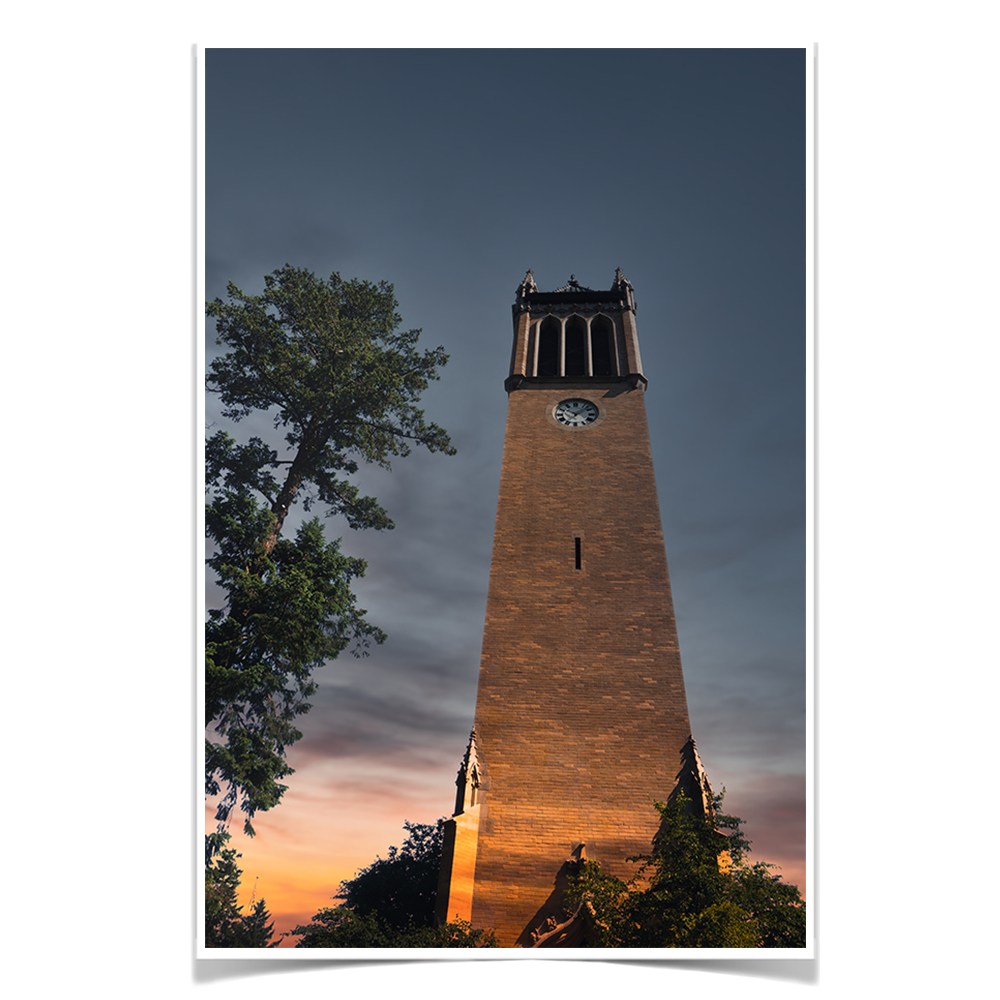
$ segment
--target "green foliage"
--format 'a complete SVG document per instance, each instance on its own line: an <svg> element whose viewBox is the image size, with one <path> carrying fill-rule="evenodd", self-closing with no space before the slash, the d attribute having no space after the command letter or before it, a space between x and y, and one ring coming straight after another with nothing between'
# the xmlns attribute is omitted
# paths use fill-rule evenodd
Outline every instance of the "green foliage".
<svg viewBox="0 0 1000 1000"><path fill-rule="evenodd" d="M206 838L205 901L205 946L212 948L262 948L277 947L277 942L271 943L273 924L263 899L255 902L249 913L243 914L236 902L241 872L235 860L241 856L234 850L223 847L229 836L216 834Z"/></svg>
<svg viewBox="0 0 1000 1000"><path fill-rule="evenodd" d="M379 858L340 886L343 905L320 910L309 924L297 927L289 934L302 937L296 948L449 948L498 947L493 932L475 929L461 920L434 927L434 913L443 842L444 819L433 825L404 822L408 835L402 847L390 846L387 859Z"/></svg>
<svg viewBox="0 0 1000 1000"><path fill-rule="evenodd" d="M219 341L230 347L230 352L212 362L208 383L225 405L224 415L236 421L255 411L272 413L275 427L286 428L285 441L296 456L288 463L278 463L277 454L257 439L226 458L225 469L237 469L246 485L264 494L282 518L299 488L312 488L306 504L318 499L333 513L344 513L352 527L392 527L387 514L372 498L359 498L356 489L340 476L358 471L357 459L389 468L391 457L410 454L410 441L447 454L455 453L444 430L426 422L416 403L448 359L442 348L417 352L420 329L402 331L392 284L343 279L335 272L327 281L287 264L265 278L265 292L248 296L230 282L227 303L219 299L207 304L206 313L215 319ZM279 464L291 465L281 487L271 472Z"/></svg>
<svg viewBox="0 0 1000 1000"><path fill-rule="evenodd" d="M386 635L367 621L351 590L352 581L365 573L365 562L342 555L338 542L326 543L318 518L303 524L292 539L280 536L287 514L299 499L307 511L315 501L356 528L392 529L392 521L373 497L365 497L345 478L358 470L359 460L389 468L391 458L409 454L412 443L449 454L455 453L444 430L426 422L416 402L448 358L441 348L418 352L419 330L402 331L391 284L315 277L311 272L288 265L266 276L264 293L252 296L229 284L227 302L218 299L206 305L206 314L215 320L218 341L230 350L211 363L207 386L221 398L225 416L237 422L255 412L268 413L283 433L288 459L257 436L242 444L219 430L206 443L206 530L211 544L208 563L225 595L225 607L210 610L206 632L206 795L222 795L217 814L221 833L238 803L245 816L244 831L253 836L253 814L276 806L287 787L280 780L293 772L285 761L285 749L302 736L294 724L315 691L311 672L349 647L358 656Z"/></svg>
<svg viewBox="0 0 1000 1000"><path fill-rule="evenodd" d="M632 859L641 863L636 876L627 882L605 873L595 861L585 862L573 879L565 901L571 910L587 899L596 913L596 947L740 948L805 946L805 905L796 887L781 882L767 862L748 863L749 842L742 832L742 819L718 813L711 821L692 812L688 799L682 794L667 805L656 804L662 823L651 854Z"/></svg>
<svg viewBox="0 0 1000 1000"><path fill-rule="evenodd" d="M758 948L800 948L806 945L806 907L797 887L781 881L780 877L772 872L772 866L763 861L739 868L733 875L737 884L734 898L744 911L752 916L757 925L759 936Z"/></svg>
<svg viewBox="0 0 1000 1000"><path fill-rule="evenodd" d="M294 540L279 539L269 557L260 559L254 570L245 568L255 553L267 512L253 511L254 499L220 496L208 507L208 531L218 548L208 561L228 595L228 609L211 611L206 626L206 724L214 724L214 738L206 741L206 794L219 795L223 783L228 787L216 817L225 822L241 791L246 833L252 834L252 814L276 805L286 787L279 780L291 772L284 758L285 748L302 736L293 721L307 710L315 687L311 672L354 642L361 652L370 641L382 642L382 633L365 621L350 589L351 581L364 573L364 562L341 555L338 542L325 543L320 524L314 518L300 527ZM243 517L226 517L235 506Z"/></svg>
<svg viewBox="0 0 1000 1000"><path fill-rule="evenodd" d="M428 927L433 924L438 880L443 844L444 820L440 819L436 825L403 823L408 835L401 848L390 846L387 859L378 858L354 877L341 885L341 897L346 907L360 915L377 915L383 924L394 931L401 932L409 927Z"/></svg>
<svg viewBox="0 0 1000 1000"><path fill-rule="evenodd" d="M323 909L315 914L310 924L297 927L289 933L293 936L302 935L296 948L481 948L498 946L493 931L474 929L467 921L457 920L437 927L425 926L395 929L387 925L376 913L360 914L342 906Z"/></svg>

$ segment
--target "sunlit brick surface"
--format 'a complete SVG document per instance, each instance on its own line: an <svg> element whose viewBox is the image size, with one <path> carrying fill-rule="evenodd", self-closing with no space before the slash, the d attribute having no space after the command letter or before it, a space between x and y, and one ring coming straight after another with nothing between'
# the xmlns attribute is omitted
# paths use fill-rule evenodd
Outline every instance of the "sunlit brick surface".
<svg viewBox="0 0 1000 1000"><path fill-rule="evenodd" d="M570 379L526 381L510 395L475 722L485 779L484 805L480 817L472 911L474 925L495 928L502 945L513 946L541 918L559 869L577 843L614 873L626 875L625 857L648 850L657 825L653 799L664 800L673 786L681 748L690 732L641 384L631 379ZM597 421L586 428L565 428L552 419L555 404L570 398L591 400L601 409ZM581 538L581 568L576 568L575 538Z"/></svg>

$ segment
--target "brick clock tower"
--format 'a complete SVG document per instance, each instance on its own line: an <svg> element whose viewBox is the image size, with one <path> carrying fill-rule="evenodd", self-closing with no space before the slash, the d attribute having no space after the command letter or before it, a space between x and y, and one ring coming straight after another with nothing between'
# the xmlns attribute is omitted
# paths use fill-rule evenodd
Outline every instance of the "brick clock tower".
<svg viewBox="0 0 1000 1000"><path fill-rule="evenodd" d="M493 927L502 947L584 944L560 902L568 870L583 857L599 861L612 874L631 874L625 858L649 851L659 821L652 801L665 801L674 788L690 729L644 404L645 378L640 360L632 286L619 269L610 290L590 290L574 280L553 292L539 292L530 270L516 292L513 352L507 381L508 411L474 728L459 773L455 815L447 822L438 900L438 920L468 919L476 927Z"/></svg>

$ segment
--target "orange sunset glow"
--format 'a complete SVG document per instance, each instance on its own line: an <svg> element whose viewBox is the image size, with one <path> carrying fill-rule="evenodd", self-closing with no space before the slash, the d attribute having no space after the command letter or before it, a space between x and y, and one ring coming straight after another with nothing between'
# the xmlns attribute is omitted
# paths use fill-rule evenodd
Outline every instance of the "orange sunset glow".
<svg viewBox="0 0 1000 1000"><path fill-rule="evenodd" d="M353 764L338 775L339 766L311 763L303 751L289 756L302 758L302 767L287 779L289 787L279 807L254 817L255 838L247 838L237 817L232 823L230 846L243 853L238 863L243 871L239 901L246 913L253 898L264 898L273 921L275 937L311 920L319 909L334 905L340 883L405 839L404 820L431 824L453 808L454 768L440 767L408 785L397 781L389 794L382 793L395 772L390 761L368 767ZM745 829L753 843L752 860L765 860L780 866L782 880L798 886L806 899L805 832L798 804L802 796L801 780L769 776L748 777L740 789L728 788L724 808L748 820ZM778 822L767 827L753 821L755 801L759 814L777 817ZM214 809L205 805L206 832L215 830ZM278 947L293 948L298 938L282 938Z"/></svg>

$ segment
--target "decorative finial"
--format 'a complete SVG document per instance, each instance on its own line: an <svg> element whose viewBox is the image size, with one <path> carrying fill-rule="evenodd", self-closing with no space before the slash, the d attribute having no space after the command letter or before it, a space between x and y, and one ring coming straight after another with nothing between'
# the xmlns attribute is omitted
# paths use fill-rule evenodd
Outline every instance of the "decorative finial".
<svg viewBox="0 0 1000 1000"><path fill-rule="evenodd" d="M533 276L533 272L530 268L526 273L525 277L522 282L518 287L516 294L518 299L523 299L527 294L537 292L537 286Z"/></svg>
<svg viewBox="0 0 1000 1000"><path fill-rule="evenodd" d="M455 816L478 803L479 791L481 783L480 768L475 727L471 731L468 745L456 779L457 790L455 810Z"/></svg>
<svg viewBox="0 0 1000 1000"><path fill-rule="evenodd" d="M634 292L633 287L629 281L625 277L622 270L619 266L616 271L612 290L625 299L630 309L635 310Z"/></svg>

